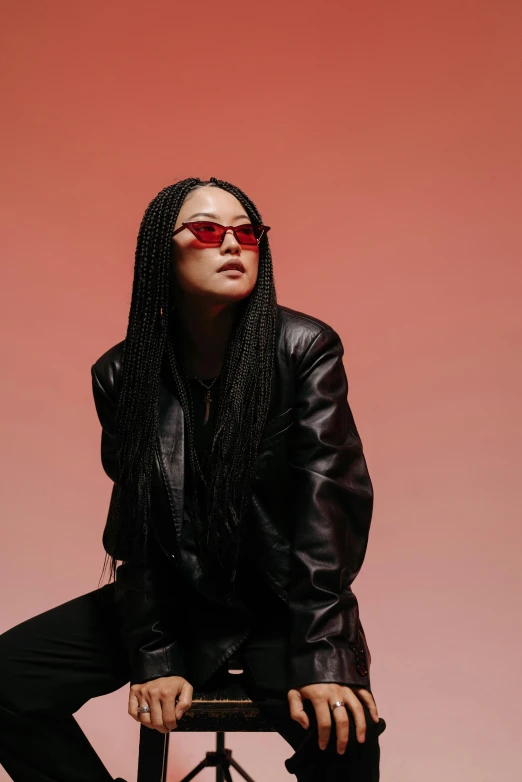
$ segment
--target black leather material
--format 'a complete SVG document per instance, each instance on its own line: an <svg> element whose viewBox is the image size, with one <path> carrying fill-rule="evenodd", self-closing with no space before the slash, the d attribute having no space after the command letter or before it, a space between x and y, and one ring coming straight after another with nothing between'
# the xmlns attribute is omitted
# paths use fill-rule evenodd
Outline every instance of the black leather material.
<svg viewBox="0 0 522 782"><path fill-rule="evenodd" d="M276 594L288 604L291 622L288 632L288 687L298 687L317 682L337 682L371 689L369 670L371 658L359 615L358 603L351 586L365 558L373 506L373 490L360 439L347 398L348 384L342 360L344 349L339 335L327 323L279 304L275 365L270 410L258 455L257 474L244 535L247 552ZM204 682L244 641L252 629L252 618L238 606L227 607L201 566L194 546L182 535L184 470L184 415L165 360L160 377L159 430L152 479L153 533L150 537L148 561L118 566L118 610L131 658L133 684L166 675L190 675L195 683ZM103 354L91 367L94 398L102 429L101 461L107 474L116 483L118 472L113 433L123 341ZM127 551L115 550L112 532L106 524L102 541L107 552L126 562ZM148 587L137 595L132 575L140 568L145 568Z"/></svg>

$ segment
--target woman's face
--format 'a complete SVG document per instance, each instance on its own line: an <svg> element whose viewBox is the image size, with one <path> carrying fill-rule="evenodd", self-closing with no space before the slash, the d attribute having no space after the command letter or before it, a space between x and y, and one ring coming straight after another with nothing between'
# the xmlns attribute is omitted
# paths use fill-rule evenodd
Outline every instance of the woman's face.
<svg viewBox="0 0 522 782"><path fill-rule="evenodd" d="M243 299L251 293L255 285L258 271L259 245L240 245L231 230L226 233L220 246L203 244L186 228L173 237L174 248L173 255L173 283L176 295L182 292L189 295L207 298L210 303L227 303ZM221 188L206 186L191 191L187 196L180 210L174 229L180 228L183 222L199 220L211 220L225 226L229 225L236 226L251 222L241 203L231 194ZM244 271L230 270L220 271L220 267L231 261L237 261L242 264Z"/></svg>

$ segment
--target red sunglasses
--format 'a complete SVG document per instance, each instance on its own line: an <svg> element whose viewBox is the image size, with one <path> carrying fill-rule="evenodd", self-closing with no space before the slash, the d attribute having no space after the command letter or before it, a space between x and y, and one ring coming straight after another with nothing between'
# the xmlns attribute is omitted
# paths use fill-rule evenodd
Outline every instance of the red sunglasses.
<svg viewBox="0 0 522 782"><path fill-rule="evenodd" d="M259 223L251 224L244 224L237 226L224 226L218 223L210 221L193 221L191 222L183 222L181 226L173 232L173 236L186 228L202 243L207 244L214 244L221 245L225 234L229 229L233 231L235 237L238 243L244 245L257 245L271 227Z"/></svg>

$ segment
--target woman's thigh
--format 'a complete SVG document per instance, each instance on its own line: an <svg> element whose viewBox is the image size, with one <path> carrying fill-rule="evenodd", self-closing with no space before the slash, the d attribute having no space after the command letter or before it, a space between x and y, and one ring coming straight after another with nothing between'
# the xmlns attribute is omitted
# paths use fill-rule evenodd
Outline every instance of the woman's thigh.
<svg viewBox="0 0 522 782"><path fill-rule="evenodd" d="M117 627L111 615L112 592L114 587L113 583L68 601L15 625L0 636L0 700L4 706L18 713L45 712L60 715L73 714L89 699L115 691L130 681L130 670L125 650Z"/></svg>

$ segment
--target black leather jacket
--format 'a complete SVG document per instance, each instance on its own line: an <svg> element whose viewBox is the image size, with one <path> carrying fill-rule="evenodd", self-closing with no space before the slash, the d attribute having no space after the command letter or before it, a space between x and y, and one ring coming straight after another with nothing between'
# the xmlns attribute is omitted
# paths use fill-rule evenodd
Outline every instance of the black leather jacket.
<svg viewBox="0 0 522 782"><path fill-rule="evenodd" d="M373 508L373 490L361 443L347 398L348 384L342 360L344 349L338 333L325 322L278 304L275 367L270 411L258 454L257 472L245 536L247 549L272 590L287 604L291 620L287 633L288 688L325 681L370 688L369 671L371 658L351 585L364 562ZM162 676L182 675L194 684L205 681L246 639L253 623L240 607L225 606L202 568L192 541L182 534L185 456L183 412L166 362L160 376L159 427L151 489L153 529L147 562L129 562L125 551L116 550L107 524L102 538L105 550L123 562L118 568L114 599L131 665L133 685ZM115 483L119 479L113 433L123 341L103 354L91 368L95 404L102 427L101 460L106 473ZM136 591L135 578L139 568L145 575L145 587Z"/></svg>

